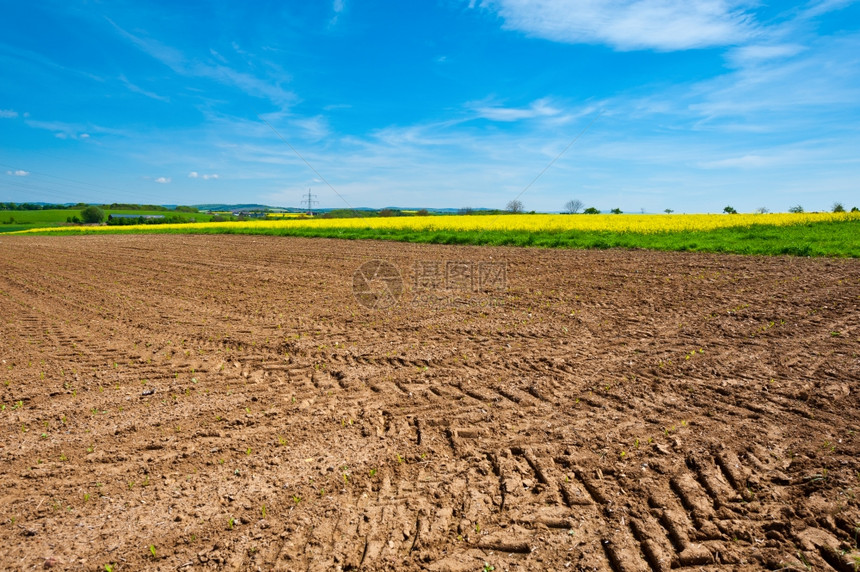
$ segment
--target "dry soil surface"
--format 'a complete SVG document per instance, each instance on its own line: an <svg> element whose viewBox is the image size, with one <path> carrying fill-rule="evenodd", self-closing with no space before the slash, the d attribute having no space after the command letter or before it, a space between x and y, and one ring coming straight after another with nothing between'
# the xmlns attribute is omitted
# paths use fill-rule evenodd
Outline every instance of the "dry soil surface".
<svg viewBox="0 0 860 572"><path fill-rule="evenodd" d="M80 570L631 570L852 570L859 560L860 414L860 261L616 251L574 251L442 246L263 237L166 236L0 237L0 568Z"/></svg>

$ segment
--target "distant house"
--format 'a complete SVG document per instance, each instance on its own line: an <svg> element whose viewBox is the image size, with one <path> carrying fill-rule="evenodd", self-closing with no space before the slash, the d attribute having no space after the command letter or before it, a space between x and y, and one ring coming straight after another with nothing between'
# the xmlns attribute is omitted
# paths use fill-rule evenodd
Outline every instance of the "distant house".
<svg viewBox="0 0 860 572"><path fill-rule="evenodd" d="M126 214L111 214L108 216L108 220L119 219L136 219L141 218L149 220L149 219L154 220L161 219L165 218L164 215L148 215Z"/></svg>

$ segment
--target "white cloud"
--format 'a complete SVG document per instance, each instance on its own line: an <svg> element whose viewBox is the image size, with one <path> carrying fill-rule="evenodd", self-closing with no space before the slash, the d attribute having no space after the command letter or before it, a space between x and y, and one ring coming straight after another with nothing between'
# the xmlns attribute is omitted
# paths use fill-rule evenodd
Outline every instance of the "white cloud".
<svg viewBox="0 0 860 572"><path fill-rule="evenodd" d="M14 110L10 110L0 109L0 118L17 118L19 114L15 111Z"/></svg>
<svg viewBox="0 0 860 572"><path fill-rule="evenodd" d="M841 9L855 2L857 0L819 0L816 2L811 2L808 8L803 15L805 17L816 17L825 13Z"/></svg>
<svg viewBox="0 0 860 572"><path fill-rule="evenodd" d="M130 82L122 73L119 77L120 81L132 92L137 93L149 98L164 102L169 103L171 99L146 90Z"/></svg>
<svg viewBox="0 0 860 572"><path fill-rule="evenodd" d="M23 170L17 170L13 171L9 170L10 171L6 171L7 175L23 177L30 175L30 172Z"/></svg>
<svg viewBox="0 0 860 572"><path fill-rule="evenodd" d="M265 98L280 106L286 106L297 99L294 94L282 88L279 84L282 78L270 79L260 78L250 74L241 72L224 65L224 60L216 51L211 55L219 57L220 64L205 63L195 58L188 58L180 51L153 40L136 36L126 31L108 18L106 19L118 33L136 46L142 51L172 69L175 73L188 77L200 77L209 79L225 85L230 85L251 96Z"/></svg>
<svg viewBox="0 0 860 572"><path fill-rule="evenodd" d="M334 26L338 23L339 17L343 12L345 7L344 0L334 0L332 6L332 10L334 14L329 23L330 26Z"/></svg>
<svg viewBox="0 0 860 572"><path fill-rule="evenodd" d="M171 182L171 178L169 177L159 177L155 179L155 182L161 184L167 184Z"/></svg>
<svg viewBox="0 0 860 572"><path fill-rule="evenodd" d="M749 154L741 156L699 163L701 167L707 169L735 168L748 169L770 167L781 163L780 158L770 157L766 157L754 154Z"/></svg>
<svg viewBox="0 0 860 572"><path fill-rule="evenodd" d="M752 3L739 0L487 0L480 5L495 10L504 21L504 28L525 32L530 35L555 41L569 43L606 44L620 50L651 49L668 51L731 45L744 41L756 34L751 16L743 11L743 7Z"/></svg>
<svg viewBox="0 0 860 572"><path fill-rule="evenodd" d="M528 108L513 108L493 106L487 106L477 107L475 110L480 117L495 121L509 122L540 117L555 116L562 112L559 108L551 106L546 99L541 99L531 103Z"/></svg>
<svg viewBox="0 0 860 572"><path fill-rule="evenodd" d="M735 66L740 67L751 65L760 64L772 60L788 58L796 55L805 50L805 47L797 44L775 44L773 45L751 45L740 47L730 52L728 58Z"/></svg>
<svg viewBox="0 0 860 572"><path fill-rule="evenodd" d="M700 100L688 106L690 110L710 120L717 117L745 117L757 122L781 112L791 123L807 122L814 125L829 113L841 112L853 114L860 94L860 84L856 79L860 70L860 58L847 55L860 53L860 34L820 39L791 57L784 55L778 58L747 59L737 71L705 81L695 87L695 96Z"/></svg>
<svg viewBox="0 0 860 572"><path fill-rule="evenodd" d="M86 139L91 137L90 133L96 133L102 135L112 135L124 137L132 135L137 137L137 133L134 134L117 129L95 125L87 125L57 121L41 121L28 119L24 122L31 128L47 130L54 132L55 136L60 139Z"/></svg>
<svg viewBox="0 0 860 572"><path fill-rule="evenodd" d="M201 174L196 171L191 171L188 176L188 178L196 179L199 178L205 180L219 179L220 175L216 173L210 174Z"/></svg>

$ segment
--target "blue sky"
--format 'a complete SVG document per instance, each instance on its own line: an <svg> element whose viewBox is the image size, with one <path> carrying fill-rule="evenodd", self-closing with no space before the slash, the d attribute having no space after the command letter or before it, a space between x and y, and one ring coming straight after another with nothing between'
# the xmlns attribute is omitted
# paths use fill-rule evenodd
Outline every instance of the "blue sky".
<svg viewBox="0 0 860 572"><path fill-rule="evenodd" d="M761 207L780 212L800 203L807 210L828 210L835 201L860 206L860 2L839 0L765 3L735 0L425 0L412 2L364 0L254 2L0 1L0 201L107 202L190 204L221 202L297 206L310 187L322 207L501 207L518 196L528 210L558 211L572 198L603 210L718 212L728 204L745 213Z"/></svg>

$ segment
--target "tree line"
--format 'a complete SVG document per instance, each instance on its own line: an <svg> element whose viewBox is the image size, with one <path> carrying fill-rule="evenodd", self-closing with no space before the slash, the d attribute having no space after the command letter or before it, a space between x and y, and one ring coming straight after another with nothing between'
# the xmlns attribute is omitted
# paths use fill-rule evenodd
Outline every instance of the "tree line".
<svg viewBox="0 0 860 572"><path fill-rule="evenodd" d="M27 203L0 202L0 210L17 211L58 210L74 210L83 209L91 205L87 203L77 203L73 205L67 204L49 204ZM113 203L100 205L101 209L114 210L126 210L163 211L167 212L171 211L193 213L200 212L196 207L186 206L178 206L172 209L161 205L154 205L126 203Z"/></svg>

